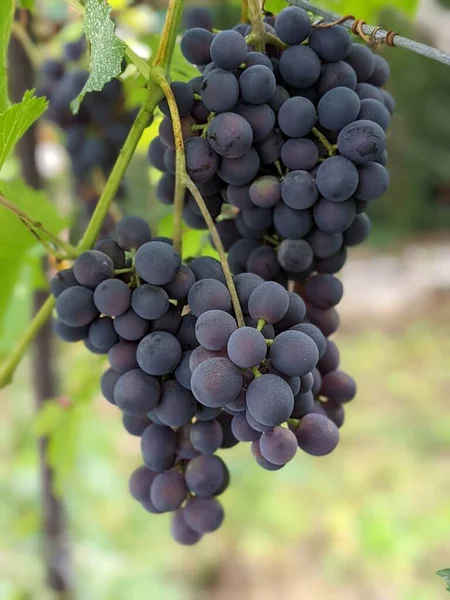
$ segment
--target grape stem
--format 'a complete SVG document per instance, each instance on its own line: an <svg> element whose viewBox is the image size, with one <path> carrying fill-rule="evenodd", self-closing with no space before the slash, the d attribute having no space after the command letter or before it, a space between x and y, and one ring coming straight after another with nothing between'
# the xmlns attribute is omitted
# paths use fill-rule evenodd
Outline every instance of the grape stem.
<svg viewBox="0 0 450 600"><path fill-rule="evenodd" d="M241 9L240 22L243 23L247 23L249 19L249 14L248 0L242 0L241 5Z"/></svg>
<svg viewBox="0 0 450 600"><path fill-rule="evenodd" d="M0 369L0 389L11 383L14 373L24 356L29 346L33 341L41 329L50 317L55 304L55 297L49 296L32 320L27 329L17 344L13 352L8 357Z"/></svg>
<svg viewBox="0 0 450 600"><path fill-rule="evenodd" d="M39 222L33 219L23 211L0 195L0 205L2 206L17 216L20 220L47 250L52 255L61 260L75 258L79 255L77 249L48 230ZM51 244L63 251L62 255L54 249Z"/></svg>
<svg viewBox="0 0 450 600"><path fill-rule="evenodd" d="M257 330L261 332L264 327L265 327L266 323L266 322L263 318L259 318L257 322Z"/></svg>
<svg viewBox="0 0 450 600"><path fill-rule="evenodd" d="M319 141L324 147L326 149L328 156L333 156L335 153L335 149L336 147L331 144L325 135L320 132L316 127L314 127L311 132Z"/></svg>
<svg viewBox="0 0 450 600"><path fill-rule="evenodd" d="M256 51L264 52L265 48L265 36L266 32L264 26L263 17L260 2L260 0L247 0L248 4L248 15L250 20L252 32L249 37L252 41L245 40L249 43L255 46Z"/></svg>
<svg viewBox="0 0 450 600"><path fill-rule="evenodd" d="M255 379L262 376L261 372L260 371L257 367L252 367L251 370L253 374Z"/></svg>
<svg viewBox="0 0 450 600"><path fill-rule="evenodd" d="M443 51L404 37L395 33L392 40L395 46L402 47L432 59L450 66L450 53ZM305 0L289 0L289 4L300 7L311 13L322 17L327 21L332 22L340 19L341 16L324 10L318 7L311 5L309 1ZM382 29L370 25L362 24L362 30L367 36L372 37L375 42L380 42L385 41L388 32ZM351 31L355 21L350 17L340 24Z"/></svg>

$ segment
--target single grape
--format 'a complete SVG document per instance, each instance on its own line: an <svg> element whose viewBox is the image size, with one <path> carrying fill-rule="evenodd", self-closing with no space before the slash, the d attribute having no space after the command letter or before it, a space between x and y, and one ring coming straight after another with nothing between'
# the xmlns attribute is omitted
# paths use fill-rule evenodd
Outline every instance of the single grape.
<svg viewBox="0 0 450 600"><path fill-rule="evenodd" d="M173 465L175 461L175 456L177 444L176 434L170 427L158 425L153 423L145 429L141 437L141 450L145 465L150 469L158 473L170 469Z"/></svg>
<svg viewBox="0 0 450 600"><path fill-rule="evenodd" d="M267 374L260 376L251 382L247 391L247 402L248 410L253 417L262 424L273 427L287 420L292 412L294 401L293 393L289 385L282 378L275 375Z"/></svg>
<svg viewBox="0 0 450 600"><path fill-rule="evenodd" d="M337 252L341 248L343 241L343 237L342 233L329 234L322 231L316 227L309 233L306 239L311 246L315 257L320 258L326 258L331 256Z"/></svg>
<svg viewBox="0 0 450 600"><path fill-rule="evenodd" d="M325 337L328 337L335 333L339 327L340 321L339 315L334 307L327 309L318 308L311 304L309 304L307 308L307 316L311 323L317 326L322 332Z"/></svg>
<svg viewBox="0 0 450 600"><path fill-rule="evenodd" d="M285 50L281 57L279 65L281 76L287 84L296 88L306 88L312 85L319 79L321 72L321 64L317 55L312 49L307 46L301 45L293 45Z"/></svg>
<svg viewBox="0 0 450 600"><path fill-rule="evenodd" d="M151 232L148 223L140 217L134 216L125 216L117 225L114 233L117 242L122 249L127 250L140 248L142 245L151 240Z"/></svg>
<svg viewBox="0 0 450 600"><path fill-rule="evenodd" d="M60 320L66 325L73 327L82 327L87 325L93 321L98 315L97 309L94 303L93 292L88 288L77 285L66 289L56 298L56 311Z"/></svg>
<svg viewBox="0 0 450 600"><path fill-rule="evenodd" d="M306 98L298 96L286 100L279 110L278 117L278 121L280 128L285 135L291 138L300 138L309 134L316 122L317 116L314 104Z"/></svg>
<svg viewBox="0 0 450 600"><path fill-rule="evenodd" d="M53 296L56 298L64 291L69 288L79 285L76 279L72 268L68 268L70 269L65 269L58 272L56 274L52 279L50 283L50 290Z"/></svg>
<svg viewBox="0 0 450 600"><path fill-rule="evenodd" d="M218 113L226 112L232 110L239 98L239 82L233 73L220 69L215 69L204 76L204 79L201 88L201 94L204 105L211 111Z"/></svg>
<svg viewBox="0 0 450 600"><path fill-rule="evenodd" d="M211 146L216 153L222 156L230 158L237 158L244 155L250 147L253 141L253 131L248 122L242 117L234 113L228 112L219 114L211 120L208 127L207 138Z"/></svg>
<svg viewBox="0 0 450 600"><path fill-rule="evenodd" d="M321 374L324 375L329 372L337 370L340 362L340 354L338 349L335 343L331 340L327 340L326 345L326 349L318 364L318 367Z"/></svg>
<svg viewBox="0 0 450 600"><path fill-rule="evenodd" d="M112 404L115 404L114 395L114 389L117 382L121 375L109 367L102 375L101 379L100 386L102 393L106 400Z"/></svg>
<svg viewBox="0 0 450 600"><path fill-rule="evenodd" d="M294 398L294 408L290 418L296 419L300 419L311 412L313 408L314 404L314 397L313 392L309 391L305 393L298 393Z"/></svg>
<svg viewBox="0 0 450 600"><path fill-rule="evenodd" d="M281 149L281 159L287 168L294 171L297 170L311 171L316 165L319 159L319 151L317 145L311 140L301 138L303 139L288 139L283 145Z"/></svg>
<svg viewBox="0 0 450 600"><path fill-rule="evenodd" d="M283 202L293 209L300 210L306 209L310 207L315 203L319 196L316 181L312 175L306 171L291 171L281 180L281 195ZM319 167L319 171L324 163Z"/></svg>
<svg viewBox="0 0 450 600"><path fill-rule="evenodd" d="M186 483L189 491L197 496L202 497L213 496L220 492L224 484L229 477L228 471L226 466L222 459L216 456L208 455L203 455L194 458L187 463L185 474Z"/></svg>
<svg viewBox="0 0 450 600"><path fill-rule="evenodd" d="M273 464L279 465L283 465L290 461L295 456L297 449L297 440L295 434L288 429L279 426L274 428L271 432L263 433L259 441L259 445L261 453L266 460Z"/></svg>
<svg viewBox="0 0 450 600"><path fill-rule="evenodd" d="M154 413L162 423L171 427L179 427L183 425L188 424L196 413L197 406L194 398L190 391L181 386L177 381L170 380L163 382L162 387L161 397L158 404L154 409Z"/></svg>
<svg viewBox="0 0 450 600"><path fill-rule="evenodd" d="M257 248L261 245L256 240L243 238L233 244L228 252L227 259L231 272L235 275L244 274L249 256L255 248Z"/></svg>
<svg viewBox="0 0 450 600"><path fill-rule="evenodd" d="M138 341L144 337L148 333L149 327L149 322L136 314L134 310L130 308L129 310L114 319L114 328L116 332L122 339L130 341Z"/></svg>
<svg viewBox="0 0 450 600"><path fill-rule="evenodd" d="M350 53L345 60L349 63L355 71L359 82L364 82L368 80L373 73L375 66L375 60L374 55L370 49L363 44L353 42Z"/></svg>
<svg viewBox="0 0 450 600"><path fill-rule="evenodd" d="M343 285L341 281L335 277L329 274L317 274L310 278L306 284L304 290L304 299L319 308L326 309L335 306L341 301L343 294Z"/></svg>
<svg viewBox="0 0 450 600"><path fill-rule="evenodd" d="M390 120L390 114L387 108L381 103L377 100L371 99L366 99L361 101L361 108L358 115L358 120L365 120L372 121L378 124L385 132L389 126Z"/></svg>
<svg viewBox="0 0 450 600"><path fill-rule="evenodd" d="M337 144L339 152L345 157L358 164L362 164L379 159L386 148L386 138L383 129L376 123L366 120L359 120L344 127L339 134Z"/></svg>
<svg viewBox="0 0 450 600"><path fill-rule="evenodd" d="M165 167L163 157L166 147L162 140L160 136L156 136L152 141L149 146L147 155L150 165L161 171L165 171Z"/></svg>
<svg viewBox="0 0 450 600"><path fill-rule="evenodd" d="M279 202L281 198L280 183L277 177L268 175L257 178L252 184L249 189L249 196L254 205L263 208L268 208L272 207Z"/></svg>
<svg viewBox="0 0 450 600"><path fill-rule="evenodd" d="M281 242L277 252L278 260L283 269L292 273L301 273L308 269L312 264L314 256L311 246L304 240L296 240L288 239Z"/></svg>
<svg viewBox="0 0 450 600"><path fill-rule="evenodd" d="M319 122L322 127L332 131L339 131L344 127L355 120L360 112L361 106L361 102L356 92L346 87L336 87L327 92L320 100L318 104L317 111Z"/></svg>
<svg viewBox="0 0 450 600"><path fill-rule="evenodd" d="M157 474L151 485L150 492L150 500L157 510L161 512L169 512L180 508L186 497L188 492L183 474L174 470Z"/></svg>
<svg viewBox="0 0 450 600"><path fill-rule="evenodd" d="M192 373L198 365L210 358L221 357L227 358L227 353L225 349L219 351L215 351L209 350L200 345L192 351L189 360L189 365Z"/></svg>
<svg viewBox="0 0 450 600"><path fill-rule="evenodd" d="M378 198L384 194L388 187L390 180L388 171L385 167L375 162L370 162L363 165L358 168L359 178L358 186L355 192L355 197L361 200L370 201Z"/></svg>
<svg viewBox="0 0 450 600"><path fill-rule="evenodd" d="M95 305L100 312L109 316L118 316L126 312L130 306L131 298L131 292L126 283L118 279L107 279L99 284L95 290L93 298Z"/></svg>
<svg viewBox="0 0 450 600"><path fill-rule="evenodd" d="M91 345L98 350L106 352L116 343L119 341L118 336L115 330L113 320L108 317L103 317L93 321L89 328L89 332L88 339Z"/></svg>
<svg viewBox="0 0 450 600"><path fill-rule="evenodd" d="M347 258L347 251L345 247L343 247L332 255L323 259L315 258L315 268L317 272L322 273L322 272L327 273L333 274L337 273L341 270L345 263Z"/></svg>
<svg viewBox="0 0 450 600"><path fill-rule="evenodd" d="M344 236L343 240L345 245L350 247L358 245L365 241L369 235L371 230L371 222L369 218L365 213L361 213L356 216L353 222L349 228L344 232Z"/></svg>
<svg viewBox="0 0 450 600"><path fill-rule="evenodd" d="M256 460L259 466L260 466L266 470L271 471L276 471L282 468L285 465L276 465L270 462L264 458L261 452L260 445L260 439L253 441L251 445L251 449L252 453Z"/></svg>
<svg viewBox="0 0 450 600"><path fill-rule="evenodd" d="M114 388L114 399L115 403L123 412L132 416L139 417L146 415L149 411L153 410L160 400L161 392L161 388L158 379L145 374L141 369L132 369L122 375L117 381Z"/></svg>
<svg viewBox="0 0 450 600"><path fill-rule="evenodd" d="M320 391L320 395L325 397L332 402L339 404L351 401L356 396L356 382L348 375L342 371L336 370L325 374L322 380L322 386Z"/></svg>
<svg viewBox="0 0 450 600"><path fill-rule="evenodd" d="M278 283L270 281L271 282L264 282L255 289L250 296L248 305L250 316L256 320L261 319L270 324L275 323L284 317L289 307L289 296L286 290Z"/></svg>
<svg viewBox="0 0 450 600"><path fill-rule="evenodd" d="M197 319L196 315L189 313L184 315L181 319L181 323L176 336L180 344L183 351L194 349L200 345L198 341L195 334L195 327Z"/></svg>
<svg viewBox="0 0 450 600"><path fill-rule="evenodd" d="M148 283L155 285L164 285L172 281L175 277L181 266L181 259L177 252L170 246L163 242L148 242L141 246L138 250L135 256L135 264L138 275Z"/></svg>
<svg viewBox="0 0 450 600"><path fill-rule="evenodd" d="M142 285L134 289L131 298L131 304L133 311L143 319L150 319L152 320L161 318L166 314L169 308L169 297L166 291L157 285L142 284Z"/></svg>
<svg viewBox="0 0 450 600"><path fill-rule="evenodd" d="M189 423L184 425L177 429L176 433L177 439L177 456L182 459L189 460L199 455L198 451L193 447L190 438L190 431L193 424Z"/></svg>
<svg viewBox="0 0 450 600"><path fill-rule="evenodd" d="M264 336L256 329L249 327L242 327L233 332L228 340L227 349L230 360L237 366L241 368L245 368L256 367L265 359L267 351L267 346Z"/></svg>
<svg viewBox="0 0 450 600"><path fill-rule="evenodd" d="M394 113L396 104L395 100L392 95L391 93L384 89L383 89L379 91L381 91L383 98L384 104L388 110L391 116Z"/></svg>
<svg viewBox="0 0 450 600"><path fill-rule="evenodd" d="M281 156L281 149L284 143L284 138L280 129L274 127L265 139L255 144L255 147L258 153L261 165L268 165L277 161Z"/></svg>
<svg viewBox="0 0 450 600"><path fill-rule="evenodd" d="M197 65L206 65L211 61L210 50L211 44L214 38L213 34L206 29L195 27L186 32L181 39L180 47L183 55L190 63Z"/></svg>
<svg viewBox="0 0 450 600"><path fill-rule="evenodd" d="M303 376L310 372L317 364L318 360L318 350L316 345L312 339L305 334L295 330L291 330L280 333L276 336L270 348L270 358L273 365L282 373L289 376Z"/></svg>
<svg viewBox="0 0 450 600"><path fill-rule="evenodd" d="M238 32L231 30L225 30L215 35L210 48L211 58L219 69L232 70L238 67L245 62L247 55L247 45L244 38Z"/></svg>
<svg viewBox="0 0 450 600"><path fill-rule="evenodd" d="M322 456L328 454L334 450L338 443L339 439L339 431L335 424L324 415L311 413L306 415L301 420L299 425L295 431L295 433L299 447L307 453L314 456Z"/></svg>
<svg viewBox="0 0 450 600"><path fill-rule="evenodd" d="M368 80L369 83L378 87L384 86L389 77L390 73L390 68L389 64L384 57L380 56L379 54L375 54L374 57L375 62L375 66L374 70L372 74Z"/></svg>
<svg viewBox="0 0 450 600"><path fill-rule="evenodd" d="M216 420L210 420L206 421L197 421L191 426L190 437L193 447L203 455L211 455L220 448L223 440L223 432L220 423Z"/></svg>
<svg viewBox="0 0 450 600"><path fill-rule="evenodd" d="M206 139L202 138L193 137L186 140L185 145L186 167L188 174L195 183L202 183L207 181L217 172L219 165L219 156L213 150Z"/></svg>
<svg viewBox="0 0 450 600"><path fill-rule="evenodd" d="M85 325L80 327L72 327L67 325L57 317L53 322L53 330L56 336L66 342L72 343L84 340L88 337L89 332L90 324Z"/></svg>
<svg viewBox="0 0 450 600"><path fill-rule="evenodd" d="M346 28L340 25L333 25L335 26L324 28L319 28L313 29L309 39L309 45L318 55L320 59L329 63L344 60L348 57L352 49L352 41L349 33Z"/></svg>
<svg viewBox="0 0 450 600"><path fill-rule="evenodd" d="M369 83L364 82L362 83L358 83L355 90L357 94L361 100L368 99L373 99L377 100L383 104L383 95L381 90L377 87Z"/></svg>
<svg viewBox="0 0 450 600"><path fill-rule="evenodd" d="M129 490L132 497L139 502L144 502L150 499L150 488L157 474L145 466L139 466L131 475L129 481Z"/></svg>
<svg viewBox="0 0 450 600"><path fill-rule="evenodd" d="M186 350L183 354L180 362L176 368L174 372L175 377L177 381L181 386L187 390L191 390L191 378L192 372L190 366L190 357L193 351L194 350Z"/></svg>
<svg viewBox="0 0 450 600"><path fill-rule="evenodd" d="M174 336L166 332L163 331L151 333L144 337L138 346L136 355L139 366L148 374L158 376L164 375L175 369L181 359L182 349L179 341Z"/></svg>
<svg viewBox="0 0 450 600"><path fill-rule="evenodd" d="M221 310L209 310L202 313L197 320L195 327L195 333L198 341L205 349L216 351L225 349L232 333L236 331L237 327L235 319L228 313Z"/></svg>
<svg viewBox="0 0 450 600"><path fill-rule="evenodd" d="M210 497L197 497L189 498L184 509L183 514L186 522L189 527L198 533L202 534L214 531L219 528L223 521L224 517L224 513L223 508L216 498Z"/></svg>
<svg viewBox="0 0 450 600"><path fill-rule="evenodd" d="M192 392L198 401L205 406L213 407L223 407L238 396L242 386L242 375L238 368L232 363L228 359L219 357L209 359L203 362L193 371L191 381Z"/></svg>
<svg viewBox="0 0 450 600"><path fill-rule="evenodd" d="M330 201L325 198L320 198L318 202L314 205L313 214L316 225L325 233L340 233L344 231L350 226L354 219L356 214L355 202L352 198L339 202Z"/></svg>
<svg viewBox="0 0 450 600"><path fill-rule="evenodd" d="M271 69L263 65L255 65L245 69L239 79L240 94L245 103L258 105L266 103L271 99L275 92L276 88L276 79Z"/></svg>
<svg viewBox="0 0 450 600"><path fill-rule="evenodd" d="M317 89L320 95L323 96L332 89L339 87L346 87L355 90L357 85L357 79L356 74L352 67L347 63L343 61L324 64L321 73L320 78L317 85Z"/></svg>
<svg viewBox="0 0 450 600"><path fill-rule="evenodd" d="M358 185L358 170L352 162L342 156L334 156L325 160L319 167L316 176L316 182L320 193L330 201L339 202L343 201L351 197L355 191Z"/></svg>
<svg viewBox="0 0 450 600"><path fill-rule="evenodd" d="M274 95L268 103L268 105L277 116L283 103L290 98L290 93L283 87L277 84L276 90Z"/></svg>
<svg viewBox="0 0 450 600"><path fill-rule="evenodd" d="M95 250L91 250L82 253L73 265L73 272L76 279L79 284L90 289L94 289L102 282L114 276L114 264L110 257L103 253Z"/></svg>
<svg viewBox="0 0 450 600"><path fill-rule="evenodd" d="M216 222L216 227L218 234L220 238L225 251L226 253L230 249L233 244L241 239L239 232L238 232L234 218L229 218ZM209 237L212 246L217 250L216 245L213 240L211 234Z"/></svg>
<svg viewBox="0 0 450 600"><path fill-rule="evenodd" d="M127 414L122 414L122 421L124 428L129 434L137 437L141 436L143 432L151 423L150 419L146 416L139 417L135 417Z"/></svg>
<svg viewBox="0 0 450 600"><path fill-rule="evenodd" d="M268 246L259 246L252 251L247 260L246 269L249 273L255 274L264 280L271 280L275 278L279 272L279 265L277 260L277 256L274 250Z"/></svg>
<svg viewBox="0 0 450 600"><path fill-rule="evenodd" d="M182 320L180 307L170 304L167 312L161 317L155 320L150 322L150 328L149 332L166 331L174 335L178 334Z"/></svg>
<svg viewBox="0 0 450 600"><path fill-rule="evenodd" d="M108 359L111 367L119 373L123 374L133 369L139 368L136 358L137 343L121 340L108 351Z"/></svg>
<svg viewBox="0 0 450 600"><path fill-rule="evenodd" d="M196 258L189 263L189 267L194 274L196 281L207 279L215 279L225 284L226 282L222 267L219 261L213 257L205 256L201 256Z"/></svg>
<svg viewBox="0 0 450 600"><path fill-rule="evenodd" d="M277 233L283 237L295 240L298 240L304 237L310 230L313 224L313 220L311 215L311 211L307 210L299 210L291 208L283 202L277 204L274 209L274 225Z"/></svg>
<svg viewBox="0 0 450 600"><path fill-rule="evenodd" d="M345 411L343 406L339 404L335 404L331 402L323 403L323 407L326 413L326 416L340 429L344 423L345 417Z"/></svg>
<svg viewBox="0 0 450 600"><path fill-rule="evenodd" d="M226 286L216 279L207 278L196 282L189 291L188 296L188 303L191 309L192 313L198 317L204 313L211 310L218 310L227 312L231 312L232 305L231 302L231 297Z"/></svg>
<svg viewBox="0 0 450 600"><path fill-rule="evenodd" d="M291 6L282 10L277 16L274 24L276 35L285 43L291 46L295 44L301 44L310 35L311 29L311 23L306 11L301 8L293 6Z"/></svg>
<svg viewBox="0 0 450 600"><path fill-rule="evenodd" d="M222 407L208 407L201 404L198 404L196 415L196 419L199 421L209 421L220 417L222 413Z"/></svg>
<svg viewBox="0 0 450 600"><path fill-rule="evenodd" d="M224 182L234 186L243 186L251 182L255 177L259 170L261 162L258 152L252 147L244 156L238 159L226 158L222 159L218 170L218 174Z"/></svg>

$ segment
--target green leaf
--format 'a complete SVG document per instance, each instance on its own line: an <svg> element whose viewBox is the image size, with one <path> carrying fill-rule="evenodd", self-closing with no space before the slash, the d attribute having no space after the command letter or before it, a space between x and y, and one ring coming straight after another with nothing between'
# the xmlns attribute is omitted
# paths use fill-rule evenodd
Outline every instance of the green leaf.
<svg viewBox="0 0 450 600"><path fill-rule="evenodd" d="M32 11L34 11L35 5L35 0L19 0L18 3L19 8L26 9Z"/></svg>
<svg viewBox="0 0 450 600"><path fill-rule="evenodd" d="M342 15L354 14L358 19L363 19L372 25L377 25L380 13L383 9L387 8L398 11L411 17L415 14L418 6L418 0L392 0L388 3L384 0L366 0L362 3L361 0L319 0L314 3L317 7ZM267 12L277 14L287 6L286 0L266 0L264 7Z"/></svg>
<svg viewBox="0 0 450 600"><path fill-rule="evenodd" d="M36 239L17 217L5 208L0 206L0 263L2 267L0 274L0 288L2 292L0 296L0 331L5 331L6 327L5 320L8 316L11 298L16 294L30 293L34 286L31 282L25 289L15 286L20 282L23 271L25 265L36 267L40 260L41 253L36 251L41 247ZM45 223L46 228L53 233L59 233L67 223L59 214L55 206L49 202L44 193L32 189L19 179L6 182L0 182L0 193L12 203L36 220Z"/></svg>
<svg viewBox="0 0 450 600"><path fill-rule="evenodd" d="M444 580L447 585L447 591L450 591L450 568L446 568L448 569L444 569L438 570L436 574L444 579Z"/></svg>
<svg viewBox="0 0 450 600"><path fill-rule="evenodd" d="M199 71L191 64L186 60L181 51L180 45L176 43L172 58L170 70L170 77L172 81L181 81L185 82L199 75ZM149 45L152 57L156 54L161 38L161 34L152 34L141 39L143 43Z"/></svg>
<svg viewBox="0 0 450 600"><path fill-rule="evenodd" d="M115 34L115 25L110 18L111 8L104 0L87 0L85 6L84 29L87 38L90 43L90 73L89 78L79 96L72 103L72 110L76 113L85 94L91 91L101 91L106 83L121 74L121 64L125 54L126 46Z"/></svg>
<svg viewBox="0 0 450 600"><path fill-rule="evenodd" d="M0 115L0 169L8 156L13 150L16 144L33 123L47 110L48 103L45 98L38 98L34 96L34 90L27 90L21 102L11 106Z"/></svg>
<svg viewBox="0 0 450 600"><path fill-rule="evenodd" d="M8 88L7 69L7 54L14 12L14 0L2 0L0 3L0 113L3 113L9 106Z"/></svg>
<svg viewBox="0 0 450 600"><path fill-rule="evenodd" d="M418 6L418 0L391 0L388 5L386 0L365 0L365 3L358 0L320 0L317 5L326 10L343 15L351 14L366 21L371 25L377 25L381 11L388 6L390 10L400 12L411 17L414 16Z"/></svg>

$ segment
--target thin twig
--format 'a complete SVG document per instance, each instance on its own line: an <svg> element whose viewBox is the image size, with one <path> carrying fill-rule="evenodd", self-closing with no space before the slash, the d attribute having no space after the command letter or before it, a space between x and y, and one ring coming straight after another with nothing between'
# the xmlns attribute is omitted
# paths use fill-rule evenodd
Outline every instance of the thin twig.
<svg viewBox="0 0 450 600"><path fill-rule="evenodd" d="M265 31L262 12L260 0L248 0L248 15L250 19L252 35L254 40L256 50L264 53L265 47Z"/></svg>
<svg viewBox="0 0 450 600"><path fill-rule="evenodd" d="M77 249L48 230L39 222L33 219L23 211L0 195L0 205L16 215L20 220L39 241L51 252L56 255L58 254L46 242L45 238L42 237L41 232L53 244L64 252L66 256L63 258L76 258L78 255Z"/></svg>
<svg viewBox="0 0 450 600"><path fill-rule="evenodd" d="M450 66L450 53L440 50L396 34L393 38L393 42L395 46L402 47L432 59ZM320 16L329 21L334 21L339 19L340 15L326 11L311 4L306 0L288 0L289 4L300 7L311 13ZM363 32L369 36L373 35L374 42L380 42L386 39L388 32L382 29L378 29L373 26L364 24L362 27ZM353 19L348 19L341 25L351 30L355 20Z"/></svg>
<svg viewBox="0 0 450 600"><path fill-rule="evenodd" d="M12 25L12 33L18 40L22 46L24 51L27 55L28 59L35 69L39 68L41 61L41 56L40 51L36 45L30 37L27 31L22 24L18 21L14 21Z"/></svg>

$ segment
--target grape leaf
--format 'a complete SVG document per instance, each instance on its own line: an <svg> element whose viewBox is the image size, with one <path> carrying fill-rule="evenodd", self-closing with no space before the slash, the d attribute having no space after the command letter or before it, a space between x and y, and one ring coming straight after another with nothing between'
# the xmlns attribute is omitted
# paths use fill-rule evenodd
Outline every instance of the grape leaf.
<svg viewBox="0 0 450 600"><path fill-rule="evenodd" d="M28 90L20 103L14 104L4 111L0 116L0 169L11 152L12 152L16 144L23 135L29 128L47 109L48 103L45 98L38 98L34 96L34 90Z"/></svg>
<svg viewBox="0 0 450 600"><path fill-rule="evenodd" d="M174 49L170 69L170 76L172 81L181 81L186 82L195 77L200 75L199 71L191 64L186 60L181 51L179 44L176 44ZM152 34L143 38L142 41L149 46L152 57L156 54L160 42L161 36L160 34Z"/></svg>
<svg viewBox="0 0 450 600"><path fill-rule="evenodd" d="M372 25L376 25L379 18L380 12L388 6L389 8L410 16L414 16L418 6L418 0L392 0L388 3L384 0L366 0L362 2L359 0L321 0L315 3L319 8L344 16L350 14L355 15L356 18L365 20ZM264 9L269 13L277 14L287 6L286 0L266 0L264 4ZM295 6L295 0L291 3Z"/></svg>
<svg viewBox="0 0 450 600"><path fill-rule="evenodd" d="M7 69L7 53L14 12L14 0L2 0L0 3L0 113L4 112L9 106L8 88Z"/></svg>
<svg viewBox="0 0 450 600"><path fill-rule="evenodd" d="M104 0L87 0L85 5L84 30L87 38L90 43L90 75L80 94L71 104L73 111L76 115L85 93L92 91L101 91L106 83L121 73L121 66L127 46L115 35L115 25L110 18L111 8Z"/></svg>
<svg viewBox="0 0 450 600"><path fill-rule="evenodd" d="M26 9L32 11L34 10L35 6L35 0L19 0L18 3L19 8Z"/></svg>
<svg viewBox="0 0 450 600"><path fill-rule="evenodd" d="M447 585L447 591L450 591L450 568L446 568L448 569L444 569L438 570L436 574L444 579L444 580Z"/></svg>
<svg viewBox="0 0 450 600"><path fill-rule="evenodd" d="M17 217L6 209L0 206L0 263L2 267L0 274L0 288L2 292L0 296L0 330L5 331L4 319L7 318L10 297L18 291L25 294L32 291L32 285L17 290L16 286L19 281L25 265L36 265L40 260L41 253L37 251L40 247L36 239ZM19 179L6 182L0 182L0 193L6 198L33 218L44 223L47 229L54 233L59 233L66 224L65 220L59 215L55 206L50 203L43 192L36 191Z"/></svg>

